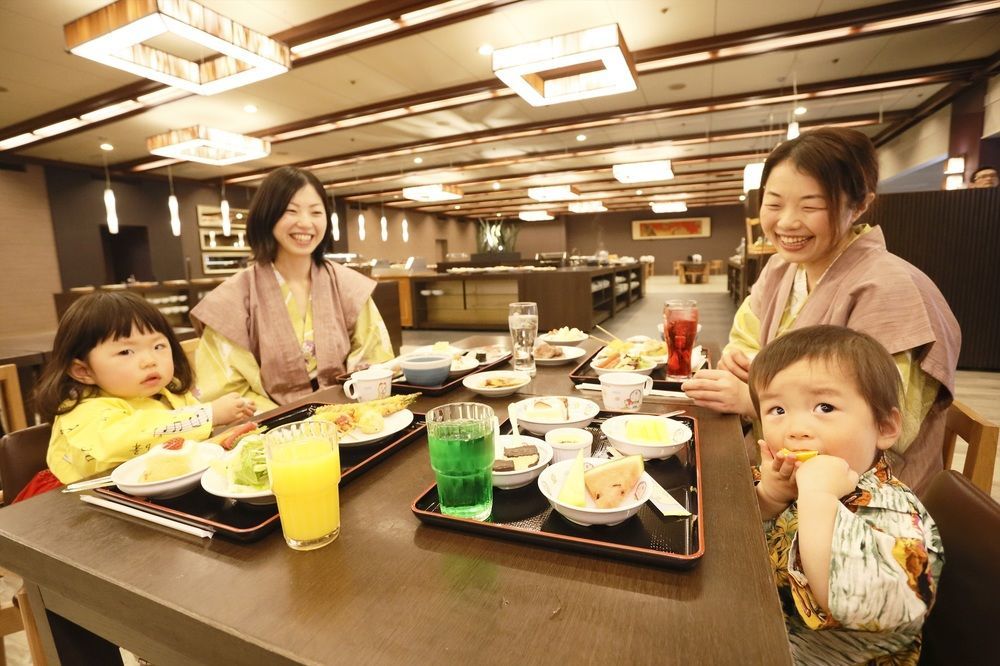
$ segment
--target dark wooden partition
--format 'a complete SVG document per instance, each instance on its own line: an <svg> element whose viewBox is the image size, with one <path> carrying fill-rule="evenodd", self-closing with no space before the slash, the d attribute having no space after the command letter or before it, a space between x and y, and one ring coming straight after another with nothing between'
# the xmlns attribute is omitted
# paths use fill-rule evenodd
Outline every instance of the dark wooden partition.
<svg viewBox="0 0 1000 666"><path fill-rule="evenodd" d="M902 193L881 195L863 221L882 226L889 250L921 269L937 284L950 305L962 328L962 347L959 368L1000 371L1000 188L967 190Z"/></svg>

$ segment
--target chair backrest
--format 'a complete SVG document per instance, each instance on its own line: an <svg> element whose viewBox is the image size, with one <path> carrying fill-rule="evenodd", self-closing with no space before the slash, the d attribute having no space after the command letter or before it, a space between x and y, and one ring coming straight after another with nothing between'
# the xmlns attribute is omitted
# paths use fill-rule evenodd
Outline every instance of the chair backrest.
<svg viewBox="0 0 1000 666"><path fill-rule="evenodd" d="M7 429L12 432L26 428L27 424L16 365L11 364L0 365L0 409L3 413Z"/></svg>
<svg viewBox="0 0 1000 666"><path fill-rule="evenodd" d="M951 470L944 470L936 475L922 501L938 525L945 551L945 562L934 606L924 626L921 664L976 664L995 663L1000 650L1000 636L996 629L996 609L1000 588L996 565L1000 560L1000 505L960 474Z"/></svg>
<svg viewBox="0 0 1000 666"><path fill-rule="evenodd" d="M2 486L5 503L9 504L21 491L36 474L47 467L46 455L51 434L51 424L46 423L10 433L0 439L0 482Z"/></svg>
<svg viewBox="0 0 1000 666"><path fill-rule="evenodd" d="M185 354L188 359L189 363L194 370L195 366L196 351L200 342L200 337L194 337L196 338L191 338L180 341L180 345Z"/></svg>
<svg viewBox="0 0 1000 666"><path fill-rule="evenodd" d="M715 260L709 260L711 274L720 274L724 272L724 262L720 258Z"/></svg>
<svg viewBox="0 0 1000 666"><path fill-rule="evenodd" d="M966 455L963 473L975 485L987 494L991 492L1000 428L956 399L948 409L943 453L945 469L950 469L956 442L956 436L968 443L968 450Z"/></svg>
<svg viewBox="0 0 1000 666"><path fill-rule="evenodd" d="M682 275L684 270L684 260L674 260L673 263L673 273L676 275Z"/></svg>

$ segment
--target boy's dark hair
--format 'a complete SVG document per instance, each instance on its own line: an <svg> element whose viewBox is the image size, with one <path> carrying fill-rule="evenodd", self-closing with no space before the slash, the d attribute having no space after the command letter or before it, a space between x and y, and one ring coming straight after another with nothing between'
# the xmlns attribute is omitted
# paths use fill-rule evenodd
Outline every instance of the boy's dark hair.
<svg viewBox="0 0 1000 666"><path fill-rule="evenodd" d="M136 293L96 291L81 298L69 307L60 321L53 345L53 350L34 391L32 402L44 421L50 421L57 415L68 413L84 399L97 394L98 387L78 382L68 374L74 359L84 360L89 352L102 342L130 336L134 327L143 333L162 333L170 343L174 366L174 376L167 388L176 394L189 391L193 381L193 373L187 358L167 320L159 310Z"/></svg>
<svg viewBox="0 0 1000 666"><path fill-rule="evenodd" d="M890 354L881 344L869 335L842 326L818 325L794 330L782 335L765 346L752 362L749 375L750 394L756 413L760 417L759 392L765 389L779 372L800 360L822 360L836 364L855 380L859 392L872 409L876 422L880 425L887 423L894 408L899 409L902 384L899 372Z"/></svg>
<svg viewBox="0 0 1000 666"><path fill-rule="evenodd" d="M247 239L253 251L255 260L262 263L272 263L277 255L278 245L273 235L273 229L283 215L290 201L299 190L308 185L316 191L323 203L325 221L330 219L329 201L322 184L312 172L287 165L272 171L265 179L251 201L247 224ZM316 266L324 262L324 253L332 250L332 232L328 222L322 240L311 255Z"/></svg>
<svg viewBox="0 0 1000 666"><path fill-rule="evenodd" d="M780 143L767 157L761 178L761 193L763 194L771 171L782 162L789 161L800 171L814 178L823 189L829 208L829 220L834 221L840 220L845 209L857 209L863 204L868 194L876 191L879 175L878 161L874 145L868 136L854 129L835 127L822 127L802 133L798 138Z"/></svg>

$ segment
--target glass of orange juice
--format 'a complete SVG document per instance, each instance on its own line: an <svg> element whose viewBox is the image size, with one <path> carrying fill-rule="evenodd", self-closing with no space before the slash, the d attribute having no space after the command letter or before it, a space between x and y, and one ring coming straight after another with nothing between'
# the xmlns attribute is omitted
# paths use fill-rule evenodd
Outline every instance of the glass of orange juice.
<svg viewBox="0 0 1000 666"><path fill-rule="evenodd" d="M271 489L276 498L284 538L291 549L310 550L322 547L336 539L340 532L339 492L340 466L337 430L333 423L309 421L278 426L266 434L266 457Z"/></svg>

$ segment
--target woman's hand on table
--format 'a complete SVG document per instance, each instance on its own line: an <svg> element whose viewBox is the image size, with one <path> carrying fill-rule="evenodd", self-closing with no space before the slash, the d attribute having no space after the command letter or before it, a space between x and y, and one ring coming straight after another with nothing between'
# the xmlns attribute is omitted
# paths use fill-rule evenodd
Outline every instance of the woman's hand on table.
<svg viewBox="0 0 1000 666"><path fill-rule="evenodd" d="M744 383L748 383L749 371L752 359L743 352L739 350L734 350L730 352L724 352L717 366L718 369L727 370Z"/></svg>
<svg viewBox="0 0 1000 666"><path fill-rule="evenodd" d="M213 423L215 425L227 424L239 419L252 417L255 414L256 406L254 402L243 397L238 393L233 392L222 396L211 403Z"/></svg>
<svg viewBox="0 0 1000 666"><path fill-rule="evenodd" d="M713 370L701 370L695 373L692 378L684 382L681 387L685 394L692 399L696 405L724 413L732 413L747 416L752 416L754 412L748 386L729 370Z"/></svg>

